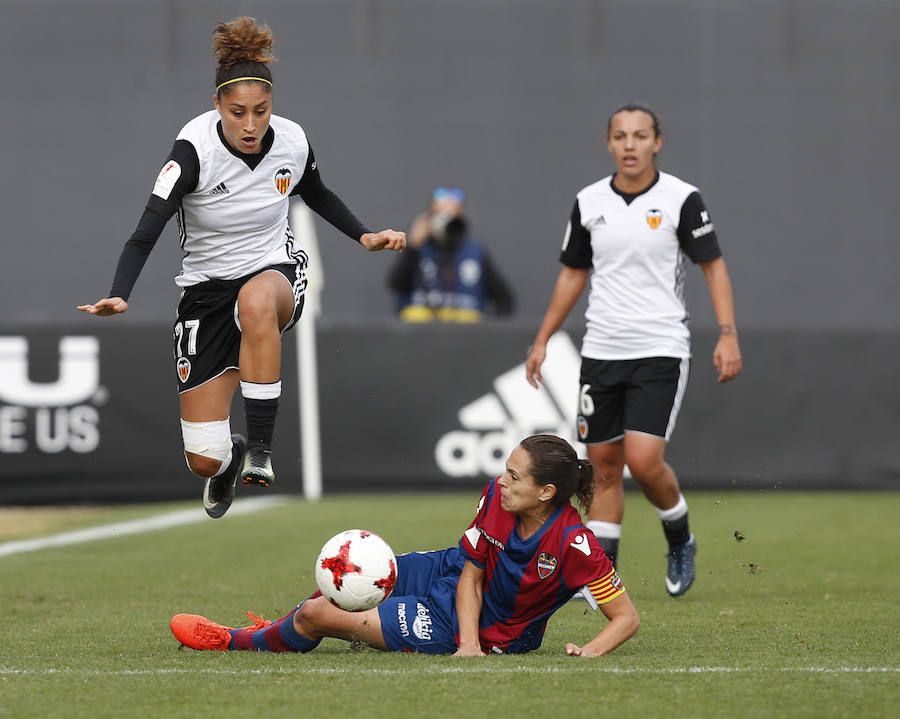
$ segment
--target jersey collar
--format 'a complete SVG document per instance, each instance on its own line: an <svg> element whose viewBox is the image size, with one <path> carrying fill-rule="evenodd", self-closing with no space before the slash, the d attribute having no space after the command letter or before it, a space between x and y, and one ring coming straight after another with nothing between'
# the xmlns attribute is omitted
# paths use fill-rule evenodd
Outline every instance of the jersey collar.
<svg viewBox="0 0 900 719"><path fill-rule="evenodd" d="M565 508L566 503L561 502L551 513L545 521L537 531L526 539L522 538L518 531L518 523L516 518L513 527L513 533L516 543L526 545L530 543L535 543L540 541L540 539L555 522Z"/></svg>
<svg viewBox="0 0 900 719"><path fill-rule="evenodd" d="M619 195L625 201L626 205L630 205L637 197L649 191L659 181L660 175L656 170L654 178L648 186L636 193L628 193L620 191L614 184L614 181L616 174L613 174L610 180L610 186L613 192Z"/></svg>
<svg viewBox="0 0 900 719"><path fill-rule="evenodd" d="M262 139L262 145L260 153L245 153L241 152L230 145L224 135L220 120L216 125L217 133L222 144L231 154L241 160L252 170L256 168L269 151L273 145L275 132L271 125L270 125Z"/></svg>

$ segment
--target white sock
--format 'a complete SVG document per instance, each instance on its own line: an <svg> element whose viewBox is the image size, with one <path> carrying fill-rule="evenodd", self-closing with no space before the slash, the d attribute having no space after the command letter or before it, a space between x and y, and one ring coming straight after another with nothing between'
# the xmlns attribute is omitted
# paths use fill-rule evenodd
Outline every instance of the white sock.
<svg viewBox="0 0 900 719"><path fill-rule="evenodd" d="M281 380L271 383L257 383L240 381L240 385L241 393L244 398L264 400L273 399L278 399L281 394Z"/></svg>
<svg viewBox="0 0 900 719"><path fill-rule="evenodd" d="M679 519L688 513L688 506L685 499L681 493L679 493L679 498L676 504L672 507L668 509L664 509L656 508L660 519L664 521L673 521Z"/></svg>
<svg viewBox="0 0 900 719"><path fill-rule="evenodd" d="M597 538L601 537L613 539L619 539L621 536L621 524L617 523L613 523L596 520L590 520L585 524L593 533Z"/></svg>

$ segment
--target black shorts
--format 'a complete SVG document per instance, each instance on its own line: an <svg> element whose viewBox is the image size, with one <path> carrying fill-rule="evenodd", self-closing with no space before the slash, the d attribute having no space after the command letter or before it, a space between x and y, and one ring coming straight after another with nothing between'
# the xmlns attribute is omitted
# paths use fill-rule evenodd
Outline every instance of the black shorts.
<svg viewBox="0 0 900 719"><path fill-rule="evenodd" d="M613 442L624 437L625 432L636 432L659 437L668 440L672 433L686 388L689 371L689 358L657 357L626 360L597 360L582 357L577 427L578 439L587 444L599 444Z"/></svg>
<svg viewBox="0 0 900 719"><path fill-rule="evenodd" d="M183 290L174 327L174 353L179 393L195 388L231 369L238 369L241 334L237 314L237 297L242 286L254 276L267 271L279 271L291 285L294 295L294 313L282 333L290 329L299 319L302 313L306 282L302 266L298 264L286 263L269 267L242 278L231 280L211 280L188 287Z"/></svg>

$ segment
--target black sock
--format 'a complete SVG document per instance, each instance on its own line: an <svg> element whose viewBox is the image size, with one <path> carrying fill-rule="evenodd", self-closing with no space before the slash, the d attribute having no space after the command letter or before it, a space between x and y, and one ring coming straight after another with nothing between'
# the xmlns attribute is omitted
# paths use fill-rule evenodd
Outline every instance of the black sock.
<svg viewBox="0 0 900 719"><path fill-rule="evenodd" d="M254 399L245 397L244 401L248 435L248 442L263 442L267 447L271 446L278 407L279 399Z"/></svg>
<svg viewBox="0 0 900 719"><path fill-rule="evenodd" d="M662 520L663 530L670 547L680 546L687 542L690 537L688 521L688 514L686 513L681 517L672 521Z"/></svg>
<svg viewBox="0 0 900 719"><path fill-rule="evenodd" d="M615 568L617 564L617 558L619 539L617 538L601 537L596 537L599 543Z"/></svg>

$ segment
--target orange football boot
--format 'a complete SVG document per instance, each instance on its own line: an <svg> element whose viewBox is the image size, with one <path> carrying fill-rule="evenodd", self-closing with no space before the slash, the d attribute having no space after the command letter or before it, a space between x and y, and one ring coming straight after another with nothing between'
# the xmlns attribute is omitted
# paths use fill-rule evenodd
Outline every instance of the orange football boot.
<svg viewBox="0 0 900 719"><path fill-rule="evenodd" d="M213 622L199 615L185 614L178 614L171 619L170 628L176 639L184 646L197 650L227 650L231 641L230 628Z"/></svg>
<svg viewBox="0 0 900 719"><path fill-rule="evenodd" d="M170 629L177 640L184 646L197 650L216 650L227 651L231 642L233 628L218 624L199 615L185 614L178 614L171 619ZM250 612L245 612L254 624L243 629L254 631L270 626L272 622Z"/></svg>

